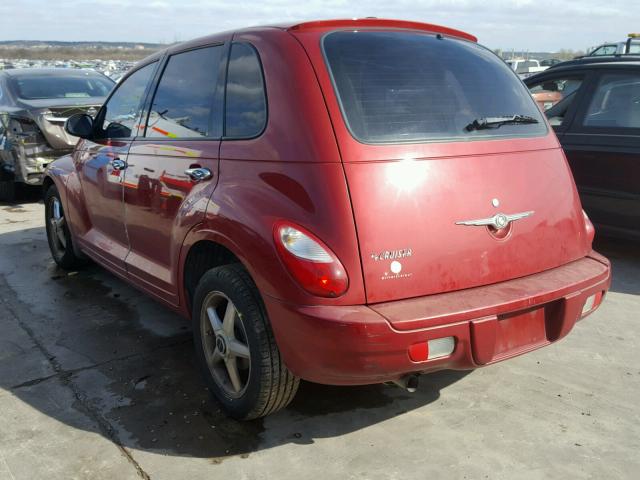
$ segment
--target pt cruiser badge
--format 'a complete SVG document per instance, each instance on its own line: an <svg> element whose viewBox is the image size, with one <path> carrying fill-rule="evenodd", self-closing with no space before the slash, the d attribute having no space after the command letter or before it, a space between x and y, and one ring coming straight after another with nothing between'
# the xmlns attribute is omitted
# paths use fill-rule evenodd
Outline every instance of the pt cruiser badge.
<svg viewBox="0 0 640 480"><path fill-rule="evenodd" d="M456 222L456 225L475 226L491 226L498 230L503 229L509 226L511 222L534 215L535 211L527 211L524 212L509 214L498 213L491 217L479 219L462 221Z"/></svg>
<svg viewBox="0 0 640 480"><path fill-rule="evenodd" d="M383 251L379 253L372 253L371 257L374 261L389 260L393 260L412 256L412 248L405 248L407 249L391 250Z"/></svg>

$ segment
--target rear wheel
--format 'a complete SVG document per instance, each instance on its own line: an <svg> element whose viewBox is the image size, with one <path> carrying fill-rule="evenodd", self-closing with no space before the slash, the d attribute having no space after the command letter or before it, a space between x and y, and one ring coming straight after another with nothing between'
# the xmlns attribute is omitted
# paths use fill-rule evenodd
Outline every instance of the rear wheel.
<svg viewBox="0 0 640 480"><path fill-rule="evenodd" d="M215 268L204 274L197 287L194 298L193 317L194 342L200 365L210 389L229 415L237 419L247 420L265 416L286 407L294 397L300 380L291 374L283 363L272 333L271 327L258 291L249 275L240 264L235 264Z"/></svg>
<svg viewBox="0 0 640 480"><path fill-rule="evenodd" d="M0 181L0 201L11 202L15 200L16 196L16 185L14 181Z"/></svg>
<svg viewBox="0 0 640 480"><path fill-rule="evenodd" d="M47 237L51 253L54 260L59 266L67 270L77 268L85 264L86 260L76 255L73 246L73 241L70 233L60 197L56 185L50 186L45 195L45 221Z"/></svg>

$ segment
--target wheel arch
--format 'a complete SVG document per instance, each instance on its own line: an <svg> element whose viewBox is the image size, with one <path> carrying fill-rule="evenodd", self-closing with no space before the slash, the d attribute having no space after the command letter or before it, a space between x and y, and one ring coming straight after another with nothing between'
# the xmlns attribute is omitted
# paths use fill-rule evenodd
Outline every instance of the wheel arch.
<svg viewBox="0 0 640 480"><path fill-rule="evenodd" d="M45 175L43 179L42 187L42 191L43 199L46 194L47 190L53 185L56 183L50 175Z"/></svg>
<svg viewBox="0 0 640 480"><path fill-rule="evenodd" d="M242 253L240 249L231 239L219 232L208 229L200 229L196 227L189 232L182 245L180 257L179 279L181 303L185 307L184 312L187 316L191 317L192 302L196 287L199 281L208 270L219 266L237 263L243 266L255 283L255 271Z"/></svg>
<svg viewBox="0 0 640 480"><path fill-rule="evenodd" d="M63 204L63 208L67 209L67 197L66 184L68 177L73 171L73 162L70 154L56 160L48 166L43 177L42 190L43 199L47 191L54 184L57 188Z"/></svg>

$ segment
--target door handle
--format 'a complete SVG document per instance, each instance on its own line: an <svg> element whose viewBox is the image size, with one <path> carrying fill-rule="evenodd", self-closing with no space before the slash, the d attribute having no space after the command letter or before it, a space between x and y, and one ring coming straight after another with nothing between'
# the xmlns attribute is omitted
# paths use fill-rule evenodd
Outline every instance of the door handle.
<svg viewBox="0 0 640 480"><path fill-rule="evenodd" d="M184 173L190 177L194 182L198 182L212 178L212 173L209 169L201 167L193 168L186 169Z"/></svg>
<svg viewBox="0 0 640 480"><path fill-rule="evenodd" d="M116 170L121 171L126 169L128 164L124 161L118 158L115 158L111 163L112 166L114 170Z"/></svg>

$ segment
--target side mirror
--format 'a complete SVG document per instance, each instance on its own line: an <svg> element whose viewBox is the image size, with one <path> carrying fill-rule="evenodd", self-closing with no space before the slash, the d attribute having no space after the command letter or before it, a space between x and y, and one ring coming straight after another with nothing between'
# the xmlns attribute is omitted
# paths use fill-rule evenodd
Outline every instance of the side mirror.
<svg viewBox="0 0 640 480"><path fill-rule="evenodd" d="M130 138L132 133L131 129L119 123L115 122L111 122L108 126L105 132L107 138Z"/></svg>
<svg viewBox="0 0 640 480"><path fill-rule="evenodd" d="M80 113L73 115L66 120L64 127L65 131L71 135L74 136L86 139L91 139L93 132L93 118L89 115Z"/></svg>

